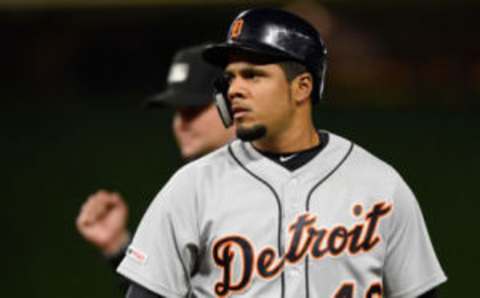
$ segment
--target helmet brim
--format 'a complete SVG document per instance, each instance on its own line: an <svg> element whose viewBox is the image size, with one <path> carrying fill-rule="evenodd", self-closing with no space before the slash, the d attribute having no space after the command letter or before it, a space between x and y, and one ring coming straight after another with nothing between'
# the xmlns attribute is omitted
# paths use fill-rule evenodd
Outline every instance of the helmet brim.
<svg viewBox="0 0 480 298"><path fill-rule="evenodd" d="M256 57L264 58L265 61L272 62L276 62L288 60L297 60L274 48L261 44L234 43L236 42L229 42L208 46L203 52L203 58L209 63L218 67L224 68L235 55L248 55Z"/></svg>

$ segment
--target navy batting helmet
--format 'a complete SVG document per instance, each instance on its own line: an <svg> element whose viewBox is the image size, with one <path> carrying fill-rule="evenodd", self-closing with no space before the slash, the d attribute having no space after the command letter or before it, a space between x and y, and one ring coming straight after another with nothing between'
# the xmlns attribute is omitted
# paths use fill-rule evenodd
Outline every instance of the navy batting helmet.
<svg viewBox="0 0 480 298"><path fill-rule="evenodd" d="M235 18L230 27L226 42L214 45L208 46L203 53L205 60L214 65L225 67L231 54L237 52L251 52L283 61L292 60L304 65L313 77L313 84L312 99L315 104L322 97L326 67L326 47L317 30L305 20L293 14L279 9L263 8L243 11ZM226 125L230 125L231 119L226 119L228 107L228 102L223 103L217 98L218 107ZM216 86L217 89L225 88L225 86Z"/></svg>

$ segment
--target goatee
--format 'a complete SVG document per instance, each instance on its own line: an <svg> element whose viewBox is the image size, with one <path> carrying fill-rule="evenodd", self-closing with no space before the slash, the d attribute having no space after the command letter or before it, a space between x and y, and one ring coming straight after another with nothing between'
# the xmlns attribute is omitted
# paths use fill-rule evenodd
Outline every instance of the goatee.
<svg viewBox="0 0 480 298"><path fill-rule="evenodd" d="M257 140L265 136L267 131L266 127L263 125L259 124L249 128L238 127L236 131L236 134L239 139L243 141L252 141Z"/></svg>

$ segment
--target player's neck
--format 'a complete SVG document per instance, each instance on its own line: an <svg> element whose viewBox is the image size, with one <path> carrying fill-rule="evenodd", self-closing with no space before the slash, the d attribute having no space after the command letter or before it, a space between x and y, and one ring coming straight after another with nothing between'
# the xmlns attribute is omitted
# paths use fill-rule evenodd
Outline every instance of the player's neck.
<svg viewBox="0 0 480 298"><path fill-rule="evenodd" d="M275 153L284 153L297 152L309 149L319 145L320 139L316 130L312 123L310 121L306 127L297 128L299 127L292 127L277 134L272 136L267 136L261 139L252 142L254 147L260 151Z"/></svg>

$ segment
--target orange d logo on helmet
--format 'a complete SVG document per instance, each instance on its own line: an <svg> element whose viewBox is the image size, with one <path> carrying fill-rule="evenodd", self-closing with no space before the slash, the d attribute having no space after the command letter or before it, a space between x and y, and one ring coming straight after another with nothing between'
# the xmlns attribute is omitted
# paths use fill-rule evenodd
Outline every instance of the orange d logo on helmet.
<svg viewBox="0 0 480 298"><path fill-rule="evenodd" d="M230 33L230 38L233 39L237 38L241 33L242 31L244 22L243 19L237 19L232 25L232 27Z"/></svg>

